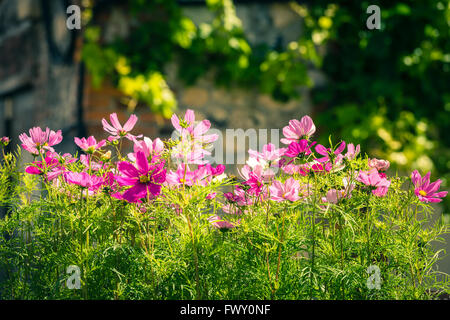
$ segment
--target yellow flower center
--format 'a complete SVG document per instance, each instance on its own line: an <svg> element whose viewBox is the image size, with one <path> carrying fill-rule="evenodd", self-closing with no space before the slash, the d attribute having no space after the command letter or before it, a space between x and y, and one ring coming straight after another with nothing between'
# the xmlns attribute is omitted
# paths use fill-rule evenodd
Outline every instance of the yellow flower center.
<svg viewBox="0 0 450 320"><path fill-rule="evenodd" d="M148 183L150 180L148 176L140 176L139 179L140 182L143 183Z"/></svg>
<svg viewBox="0 0 450 320"><path fill-rule="evenodd" d="M420 190L419 193L421 196L427 196L427 194L424 190Z"/></svg>

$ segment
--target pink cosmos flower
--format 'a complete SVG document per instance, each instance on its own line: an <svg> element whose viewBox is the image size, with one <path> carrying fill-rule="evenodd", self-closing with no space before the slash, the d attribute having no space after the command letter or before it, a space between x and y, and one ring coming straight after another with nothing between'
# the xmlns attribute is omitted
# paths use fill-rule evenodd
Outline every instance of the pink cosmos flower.
<svg viewBox="0 0 450 320"><path fill-rule="evenodd" d="M184 185L188 186L199 185L203 185L203 186L207 185L209 181L205 180L208 174L206 167L202 167L197 169L198 170L191 171L188 166L186 166L183 164L179 164L176 171L170 171L167 175L166 184L170 186L179 186Z"/></svg>
<svg viewBox="0 0 450 320"><path fill-rule="evenodd" d="M43 150L55 152L52 146L59 144L62 140L62 134L60 129L56 132L48 128L44 131L39 127L34 127L29 130L29 136L24 133L18 136L22 143L22 147L26 150L34 155L39 155Z"/></svg>
<svg viewBox="0 0 450 320"><path fill-rule="evenodd" d="M377 170L375 168L368 171L370 172L361 171L356 179L358 181L363 183L364 184L373 188L372 193L376 196L381 197L385 196L387 192L391 182L385 178L380 176Z"/></svg>
<svg viewBox="0 0 450 320"><path fill-rule="evenodd" d="M92 160L92 156L89 154L84 154L80 155L80 162L87 168L85 169L89 168L92 170L97 171L101 169L106 167L106 164L101 161L96 161Z"/></svg>
<svg viewBox="0 0 450 320"><path fill-rule="evenodd" d="M123 193L122 197L129 202L137 202L139 199L146 198L152 199L160 194L161 189L161 185L166 179L166 171L164 168L165 161L161 161L156 163L149 163L143 151L138 151L136 154L136 166L126 161L119 162L118 169L120 176L116 176L117 182L122 186L130 186L132 187Z"/></svg>
<svg viewBox="0 0 450 320"><path fill-rule="evenodd" d="M237 169L241 177L245 180L249 180L250 178L250 173L251 173L255 174L258 178L260 180L267 182L271 180L275 175L275 173L269 168L267 168L267 163L266 165L265 161L260 159L259 161L254 158L251 158L246 162L251 164L251 166L246 164L240 169L242 170Z"/></svg>
<svg viewBox="0 0 450 320"><path fill-rule="evenodd" d="M308 140L304 139L303 139L298 142L294 141L289 144L288 149L285 153L285 156L293 158L311 154L311 150L310 149L317 143L315 142L314 142L309 145L308 144Z"/></svg>
<svg viewBox="0 0 450 320"><path fill-rule="evenodd" d="M302 167L302 165L297 165L293 163L288 163L281 167L281 168L283 171L285 173L289 175L297 174L301 172L300 171Z"/></svg>
<svg viewBox="0 0 450 320"><path fill-rule="evenodd" d="M391 163L387 160L381 160L374 158L375 159L370 159L368 160L368 164L370 168L374 168L378 170L379 171L385 171L389 168L390 164Z"/></svg>
<svg viewBox="0 0 450 320"><path fill-rule="evenodd" d="M339 155L340 155L345 148L346 144L344 140L336 149L334 152L329 148L325 148L323 145L319 144L315 147L316 152L324 157L317 159L316 160L320 162L324 162L332 160Z"/></svg>
<svg viewBox="0 0 450 320"><path fill-rule="evenodd" d="M145 155L148 159L151 155L161 155L164 150L164 144L162 140L158 138L152 141L149 137L144 137L143 140L139 141L139 140L134 141L134 145L133 149L134 153L130 153L129 152L128 157L131 161L135 162L136 158L135 154L139 151L143 151Z"/></svg>
<svg viewBox="0 0 450 320"><path fill-rule="evenodd" d="M244 213L247 213L247 210L244 209L244 210L240 207L234 204L228 203L226 205L225 203L222 207L223 212L230 215L240 215Z"/></svg>
<svg viewBox="0 0 450 320"><path fill-rule="evenodd" d="M126 122L122 128L122 126L119 121L116 113L112 113L110 116L111 125L104 119L102 119L103 129L111 135L113 140L121 137L125 137L133 141L137 138L143 136L141 135L137 136L137 137L129 133L134 127L138 119L136 115L132 114ZM112 140L108 138L109 142Z"/></svg>
<svg viewBox="0 0 450 320"><path fill-rule="evenodd" d="M321 163L320 163L313 161L313 162L305 164L306 165L301 166L300 171L299 173L304 176L306 176L311 170L315 173L322 173L324 174L330 172L332 168L332 166L331 162Z"/></svg>
<svg viewBox="0 0 450 320"><path fill-rule="evenodd" d="M249 175L249 179L242 184L249 186L247 193L251 195L255 195L258 196L263 190L264 186L264 182L260 176L258 176L252 172Z"/></svg>
<svg viewBox="0 0 450 320"><path fill-rule="evenodd" d="M184 131L177 145L171 149L171 154L172 158L181 160L186 163L191 164L204 164L208 162L204 158L212 153L204 149L203 141L202 139L198 140L190 135L187 131Z"/></svg>
<svg viewBox="0 0 450 320"><path fill-rule="evenodd" d="M235 227L240 223L238 222L235 224L234 224L223 219L216 215L215 215L208 217L208 221L215 227L219 229L231 229Z"/></svg>
<svg viewBox="0 0 450 320"><path fill-rule="evenodd" d="M354 184L352 184L341 190L331 189L327 192L326 197L322 198L322 202L327 202L335 204L339 202L341 199L346 198L351 198L351 192L352 192L354 188ZM346 182L346 180L343 181Z"/></svg>
<svg viewBox="0 0 450 320"><path fill-rule="evenodd" d="M191 132L193 131L195 119L195 115L193 110L189 109L187 109L183 120L180 120L176 114L172 114L171 120L172 124L176 130L180 131L187 130Z"/></svg>
<svg viewBox="0 0 450 320"><path fill-rule="evenodd" d="M291 177L286 180L284 184L277 180L273 182L273 184L269 187L270 193L270 199L279 202L287 200L296 201L300 199L299 195L300 186L299 182Z"/></svg>
<svg viewBox="0 0 450 320"><path fill-rule="evenodd" d="M64 176L67 182L71 184L75 184L85 188L92 189L97 189L102 185L103 181L102 177L100 177L93 175L89 175L88 173L84 172L65 172Z"/></svg>
<svg viewBox="0 0 450 320"><path fill-rule="evenodd" d="M355 147L353 143L349 143L347 147L347 153L345 154L345 158L349 159L347 160L352 160L356 158L356 157L360 152L360 145L358 144L355 149Z"/></svg>
<svg viewBox="0 0 450 320"><path fill-rule="evenodd" d="M412 181L415 187L415 193L418 198L421 202L427 203L432 202L441 202L443 197L447 197L446 196L448 192L446 191L436 192L439 190L442 180L439 179L432 183L430 183L430 178L431 172L428 172L423 178L417 170L414 170L411 175Z"/></svg>
<svg viewBox="0 0 450 320"><path fill-rule="evenodd" d="M280 141L285 144L290 144L291 142L298 141L304 138L309 139L309 137L313 135L316 130L316 128L312 120L309 116L304 116L300 121L295 119L289 121L289 125L283 128L284 139L283 137Z"/></svg>
<svg viewBox="0 0 450 320"><path fill-rule="evenodd" d="M284 155L287 149L283 148L277 149L274 144L270 143L265 145L264 145L261 153L257 151L250 149L248 151L249 155L257 159L261 159L272 164L276 164L280 158Z"/></svg>
<svg viewBox="0 0 450 320"><path fill-rule="evenodd" d="M214 176L218 176L224 173L225 169L225 166L221 164L217 165L216 168L207 163L208 164L203 165L199 165L198 168L200 169L204 167L206 168L206 173L207 171L208 175Z"/></svg>
<svg viewBox="0 0 450 320"><path fill-rule="evenodd" d="M92 154L97 150L104 146L106 144L106 140L102 140L97 143L97 142L94 136L91 136L86 139L84 137L80 139L81 138L75 137L74 140L75 144L79 146L83 151L87 153Z"/></svg>
<svg viewBox="0 0 450 320"><path fill-rule="evenodd" d="M234 193L229 192L224 194L225 198L230 202L237 205L238 206L248 206L253 204L254 202L254 197L250 196L245 190L238 186L234 189Z"/></svg>
<svg viewBox="0 0 450 320"><path fill-rule="evenodd" d="M216 192L211 192L213 193L209 193L205 198L209 200L213 199L215 198L217 194Z"/></svg>
<svg viewBox="0 0 450 320"><path fill-rule="evenodd" d="M33 161L32 165L26 167L25 172L29 173L27 174L39 175L44 173L44 166L42 161ZM47 155L44 160L45 160L45 167L47 171L48 172L52 170L57 167L59 163L57 159L52 157L49 155Z"/></svg>
<svg viewBox="0 0 450 320"><path fill-rule="evenodd" d="M183 120L180 120L176 114L172 114L171 120L172 124L177 131L182 135L188 133L191 137L194 142L198 142L202 144L206 144L211 143L218 139L218 134L204 135L209 130L211 125L209 120L204 120L195 125L195 115L193 110L189 109L186 112Z"/></svg>

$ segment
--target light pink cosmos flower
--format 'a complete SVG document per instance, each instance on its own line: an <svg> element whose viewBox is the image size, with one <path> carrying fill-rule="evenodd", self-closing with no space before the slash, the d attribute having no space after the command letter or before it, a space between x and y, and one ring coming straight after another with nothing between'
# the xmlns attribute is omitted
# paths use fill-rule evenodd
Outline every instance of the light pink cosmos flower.
<svg viewBox="0 0 450 320"><path fill-rule="evenodd" d="M88 173L84 172L67 172L63 175L68 183L75 184L85 188L94 189L98 189L103 183L103 181L102 177L100 177L93 175L89 175Z"/></svg>
<svg viewBox="0 0 450 320"><path fill-rule="evenodd" d="M203 186L207 185L209 181L205 179L208 175L207 167L201 167L193 171L190 170L189 167L183 164L179 164L176 171L170 171L167 175L166 184L170 186L179 186L184 185L188 186L199 185L203 185Z"/></svg>
<svg viewBox="0 0 450 320"><path fill-rule="evenodd" d="M75 144L80 147L83 151L87 153L92 154L97 150L101 148L106 144L106 140L102 140L97 143L97 142L94 136L91 136L86 139L84 137L80 139L81 138L75 137L74 140Z"/></svg>
<svg viewBox="0 0 450 320"><path fill-rule="evenodd" d="M250 179L250 175L251 173L255 175L261 180L267 182L271 180L272 180L275 175L275 173L270 169L265 169L262 164L257 163L259 164L254 165L253 168L248 165L244 165L240 170L238 168L238 171L240 175L244 180L248 180Z"/></svg>
<svg viewBox="0 0 450 320"><path fill-rule="evenodd" d="M415 187L415 193L418 198L421 202L427 203L432 202L441 202L443 197L446 197L448 192L446 191L436 192L439 190L442 180L439 179L432 183L430 183L430 178L431 172L428 172L423 178L417 170L414 170L411 175L412 181Z"/></svg>
<svg viewBox="0 0 450 320"><path fill-rule="evenodd" d="M179 143L172 149L172 158L179 159L186 163L201 164L208 163L204 158L206 156L211 155L211 152L205 150L205 146L217 140L219 136L215 134L206 135L207 131L209 130L211 125L208 120L204 120L195 125L195 116L192 110L188 109L183 120L180 120L176 114L172 115L171 122L180 135Z"/></svg>
<svg viewBox="0 0 450 320"><path fill-rule="evenodd" d="M194 127L195 117L194 111L190 109L187 109L183 120L180 120L176 114L173 114L171 118L172 125L173 125L175 129L181 132L184 130L189 130L187 131L192 132Z"/></svg>
<svg viewBox="0 0 450 320"><path fill-rule="evenodd" d="M356 158L356 157L360 152L360 145L358 144L355 149L355 147L353 143L349 143L347 147L347 153L345 154L345 158L349 159L347 160L352 160Z"/></svg>
<svg viewBox="0 0 450 320"><path fill-rule="evenodd" d="M328 202L330 203L337 204L341 199L346 198L351 198L351 192L352 192L354 188L354 184L349 185L351 186L346 186L346 188L341 190L331 189L327 192L326 196L321 200L324 202Z"/></svg>
<svg viewBox="0 0 450 320"><path fill-rule="evenodd" d="M211 125L209 120L203 120L196 125L195 124L195 115L193 110L188 109L183 120L180 120L176 114L172 114L171 120L172 124L177 131L182 135L188 133L191 137L194 142L198 142L202 144L206 144L211 143L218 139L218 134L204 135L210 129Z"/></svg>
<svg viewBox="0 0 450 320"><path fill-rule="evenodd" d="M116 113L112 113L110 116L111 125L104 119L102 119L103 129L111 135L112 140L117 139L121 137L125 137L133 141L137 138L143 136L141 135L137 136L137 137L129 133L134 127L138 119L136 115L132 114L126 122L122 128L122 126L119 121ZM108 138L109 142L111 139Z"/></svg>
<svg viewBox="0 0 450 320"><path fill-rule="evenodd" d="M128 156L129 159L134 162L136 159L136 154L139 150L140 151L144 152L145 156L148 158L152 155L160 155L163 153L164 149L164 144L162 140L158 138L152 141L149 137L144 137L143 140L135 140L133 149L134 153L129 153Z"/></svg>
<svg viewBox="0 0 450 320"><path fill-rule="evenodd" d="M34 155L39 155L43 151L49 151L54 152L53 146L59 144L62 140L62 134L60 129L56 132L48 128L44 131L39 127L34 127L29 130L29 136L24 133L18 136L22 143L22 147L26 150Z"/></svg>
<svg viewBox="0 0 450 320"><path fill-rule="evenodd" d="M283 148L277 149L274 144L270 143L263 146L263 149L261 153L257 151L250 149L248 151L249 155L257 159L261 159L265 161L270 163L272 165L276 165L280 159L285 153L287 149Z"/></svg>
<svg viewBox="0 0 450 320"><path fill-rule="evenodd" d="M390 166L390 162L387 160L381 160L374 158L368 160L368 164L370 168L374 168L378 170L379 171L386 171Z"/></svg>
<svg viewBox="0 0 450 320"><path fill-rule="evenodd" d="M381 177L377 170L375 168L368 171L370 172L361 171L356 179L358 181L363 183L364 184L373 188L372 193L376 196L381 197L385 196L387 192L390 185L391 181L390 181L383 177Z"/></svg>
<svg viewBox="0 0 450 320"><path fill-rule="evenodd" d="M81 155L80 156L80 161L85 167L85 169L90 169L96 171L97 171L106 167L108 165L100 161L96 161L92 160L92 156L89 154L83 154Z"/></svg>
<svg viewBox="0 0 450 320"><path fill-rule="evenodd" d="M300 199L299 195L300 186L299 182L291 177L286 180L284 184L277 180L273 182L273 184L269 187L270 193L270 199L279 202L287 200L296 201Z"/></svg>
<svg viewBox="0 0 450 320"><path fill-rule="evenodd" d="M291 162L282 166L281 168L283 172L289 175L297 174L301 172L300 171L302 167L302 165L297 165Z"/></svg>
<svg viewBox="0 0 450 320"><path fill-rule="evenodd" d="M309 116L304 116L300 121L296 119L290 120L289 125L283 128L284 139L283 137L280 141L285 144L290 144L291 142L298 141L304 138L309 139L309 137L313 135L316 130L316 128L312 120Z"/></svg>
<svg viewBox="0 0 450 320"><path fill-rule="evenodd" d="M178 144L173 147L171 151L171 157L174 159L178 159L186 163L191 164L204 164L208 161L204 159L206 155L207 156L211 155L211 153L203 148L203 144L197 141L193 140L191 136L185 133L184 132Z"/></svg>

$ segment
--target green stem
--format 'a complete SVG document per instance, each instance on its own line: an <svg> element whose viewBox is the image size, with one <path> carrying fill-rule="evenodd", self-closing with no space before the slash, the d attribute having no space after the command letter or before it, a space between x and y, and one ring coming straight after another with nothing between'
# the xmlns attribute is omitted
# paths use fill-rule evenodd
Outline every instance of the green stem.
<svg viewBox="0 0 450 320"><path fill-rule="evenodd" d="M200 292L199 275L198 262L198 258L196 246L196 242L194 236L193 229L190 221L190 217L186 214L189 229L191 237L193 248L193 252L195 269L196 287L196 299L199 300L201 296Z"/></svg>

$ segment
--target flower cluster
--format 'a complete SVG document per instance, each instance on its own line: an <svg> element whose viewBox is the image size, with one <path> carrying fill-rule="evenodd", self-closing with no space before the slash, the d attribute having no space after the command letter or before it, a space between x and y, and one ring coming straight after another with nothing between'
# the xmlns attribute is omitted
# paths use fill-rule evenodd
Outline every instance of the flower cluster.
<svg viewBox="0 0 450 320"><path fill-rule="evenodd" d="M19 136L23 148L35 156L35 161L27 166L26 172L35 175L42 175L44 179L58 188L80 187L87 196L94 196L103 192L118 200L141 205L149 205L157 199L163 200L172 191L196 187L205 188L215 182L228 181L224 165L211 166L204 158L209 155L208 146L219 138L216 134L207 134L211 125L207 119L196 123L194 112L188 109L182 119L173 114L171 121L179 136L179 140L166 144L160 138L152 139L131 133L138 119L132 114L122 127L116 113L110 115L110 123L103 119L102 124L109 137L98 141L94 136L73 139L82 152L78 159L69 154L60 155L52 148L62 141L61 131L45 130L35 127ZM250 149L248 162L238 171L243 181L234 184L232 191L222 192L223 198L218 196L219 190L205 194L205 200L216 201L224 215L215 214L208 219L213 226L220 228L233 228L239 225L239 220L230 223L223 217L245 214L254 205L272 202L276 203L313 202L313 195L317 193L315 182L319 178L329 181L327 190L321 190L320 202L335 205L344 200L351 198L353 192L381 198L387 197L392 183L386 173L390 166L389 161L369 158L363 166L355 164L355 160L360 158L360 146L341 141L336 145L325 146L312 140L316 128L310 116L304 116L299 120L293 119L283 130L284 137L279 141L287 146L280 148L273 143L265 144L260 151ZM430 172L422 178L417 170L410 175L415 188L414 193L421 202L440 202L447 192L438 192L442 180L430 183ZM133 151L123 158L117 145L123 137L133 142ZM178 212L182 212L181 204L171 204ZM3 146L10 140L5 137L0 140ZM111 155L116 148L116 157ZM173 167L173 160L179 160Z"/></svg>

